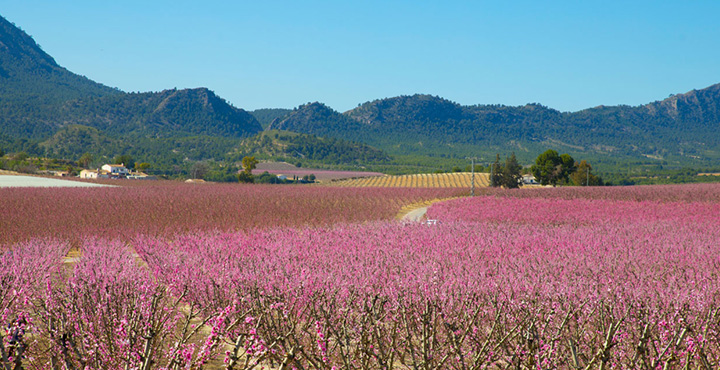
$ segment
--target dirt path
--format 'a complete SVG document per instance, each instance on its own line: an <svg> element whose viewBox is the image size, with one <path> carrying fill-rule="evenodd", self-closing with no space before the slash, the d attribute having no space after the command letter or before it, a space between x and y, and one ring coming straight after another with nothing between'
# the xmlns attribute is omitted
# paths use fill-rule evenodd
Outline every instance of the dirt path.
<svg viewBox="0 0 720 370"><path fill-rule="evenodd" d="M63 257L63 264L72 265L78 262L82 255L82 251L76 248L71 248L66 256ZM131 256L137 261L139 265L143 266L147 266L146 262L140 258L139 254L130 246L129 247L131 251Z"/></svg>
<svg viewBox="0 0 720 370"><path fill-rule="evenodd" d="M429 206L425 206L414 209L402 216L401 220L407 222L421 222L426 215L427 209L428 211Z"/></svg>
<svg viewBox="0 0 720 370"><path fill-rule="evenodd" d="M428 201L417 203L410 204L403 207L397 215L395 219L408 222L420 222L424 220L427 211L430 206L434 203L458 198L459 197L450 197L452 198L433 199Z"/></svg>

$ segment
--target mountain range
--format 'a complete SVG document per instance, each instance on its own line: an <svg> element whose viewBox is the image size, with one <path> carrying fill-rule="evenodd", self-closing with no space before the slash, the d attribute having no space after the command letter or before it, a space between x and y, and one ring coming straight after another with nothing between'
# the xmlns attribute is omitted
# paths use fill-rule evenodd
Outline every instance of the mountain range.
<svg viewBox="0 0 720 370"><path fill-rule="evenodd" d="M436 155L448 154L467 155L480 153L491 159L496 152L504 153L514 151L527 161L549 147L575 155L592 158L607 162L618 159L681 165L692 163L709 165L720 161L720 136L716 135L720 127L720 84L703 89L671 96L665 100L634 107L628 106L602 106L575 112L562 112L537 104L528 104L523 106L483 105L464 106L436 96L424 95L403 96L372 101L343 113L337 112L321 103L309 103L272 122L268 128L308 133L364 142L384 149L393 154L422 153Z"/></svg>
<svg viewBox="0 0 720 370"><path fill-rule="evenodd" d="M171 165L191 160L213 159L222 160L252 146L242 140L269 129L326 137L332 141L304 139L304 143L315 143L327 150L328 145L341 145L344 152L353 148L387 159L386 154L397 157L456 158L475 155L485 161L493 160L496 153L507 154L514 151L522 162L529 163L541 152L550 148L569 153L576 158L589 159L608 168L627 165L712 167L720 165L720 84L639 106L600 106L576 112L563 112L535 103L522 106L487 105L461 105L440 97L421 94L380 99L364 103L346 112L339 112L319 102L305 104L293 109L265 109L249 112L233 106L207 88L128 93L101 84L62 68L26 33L0 16L0 145L7 152L22 150L75 158L86 151L105 156L130 154L146 161Z"/></svg>
<svg viewBox="0 0 720 370"><path fill-rule="evenodd" d="M69 140L68 135L87 134L88 130L77 129L79 126L100 131L96 135L105 135L117 139L125 139L125 150L133 151L135 144L142 146L150 139L185 138L245 138L263 130L260 124L248 111L234 107L206 88L189 89L142 93L127 93L95 82L73 73L58 65L53 58L43 51L30 36L0 16L0 145L19 140L26 144L33 143L43 144L59 133ZM75 155L88 151L103 151L102 147L91 146L82 148L64 148L63 153ZM44 145L46 149L52 149L51 145Z"/></svg>

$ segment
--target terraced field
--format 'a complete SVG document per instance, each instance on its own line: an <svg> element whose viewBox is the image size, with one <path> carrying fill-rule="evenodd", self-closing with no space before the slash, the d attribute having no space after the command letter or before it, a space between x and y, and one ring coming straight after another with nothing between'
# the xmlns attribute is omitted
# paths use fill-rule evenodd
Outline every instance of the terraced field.
<svg viewBox="0 0 720 370"><path fill-rule="evenodd" d="M358 187L416 187L439 188L467 188L471 187L471 178L472 174L468 172L462 172L460 173L420 174L396 176L377 176L333 181L325 184L335 186ZM489 174L485 173L475 173L475 187L485 187L489 185Z"/></svg>

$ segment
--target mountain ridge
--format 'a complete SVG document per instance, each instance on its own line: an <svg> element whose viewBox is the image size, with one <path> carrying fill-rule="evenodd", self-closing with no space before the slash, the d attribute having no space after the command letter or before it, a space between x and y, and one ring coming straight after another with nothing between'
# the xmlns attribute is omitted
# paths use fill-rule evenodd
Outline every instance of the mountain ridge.
<svg viewBox="0 0 720 370"><path fill-rule="evenodd" d="M0 15L0 111L0 127L4 135L18 139L45 140L67 125L77 124L109 131L104 134L123 135L130 133L142 136L154 136L203 135L242 138L262 131L262 127L254 117L244 110L234 107L207 88L181 89L164 90L159 92L128 93L103 85L71 72L60 66L26 33Z"/></svg>
<svg viewBox="0 0 720 370"><path fill-rule="evenodd" d="M601 106L574 112L563 112L535 103L521 106L489 105L461 105L440 97L424 94L379 99L362 104L341 114L324 105L320 115L311 105L300 106L288 115L277 127L296 132L329 135L340 139L362 141L394 154L407 154L433 143L437 155L450 146L485 147L488 155L494 150L527 152L531 146L540 151L543 146L559 145L579 155L589 154L596 157L609 155L642 158L671 158L675 162L689 162L705 156L713 161L720 161L720 142L713 133L720 127L720 83L706 88L673 95L666 99L637 106ZM387 136L396 136L399 141L417 144L393 147L387 140ZM458 155L471 154L468 150L454 152Z"/></svg>
<svg viewBox="0 0 720 370"><path fill-rule="evenodd" d="M662 100L636 106L599 106L575 112L563 112L535 103L518 106L491 104L462 105L447 99L427 94L406 95L369 101L345 112L339 112L320 102L307 103L291 110L267 109L250 112L233 106L207 88L173 89L156 92L128 93L101 84L71 72L60 66L26 33L0 16L0 143L6 146L41 150L38 144L42 143L50 152L56 145L59 152L74 155L84 149L60 146L59 141L66 140L96 147L110 139L116 150L158 153L152 147L174 150L171 146L176 145L196 154L187 157L202 159L199 153L216 156L220 153L228 153L243 139L267 130L283 130L370 145L390 155L463 158L470 155L492 160L495 153L517 152L520 159L528 162L547 148L554 148L583 158L596 159L604 163L636 162L642 165L720 165L720 137L716 134L720 124L720 84L671 96ZM202 147L194 152L191 145Z"/></svg>

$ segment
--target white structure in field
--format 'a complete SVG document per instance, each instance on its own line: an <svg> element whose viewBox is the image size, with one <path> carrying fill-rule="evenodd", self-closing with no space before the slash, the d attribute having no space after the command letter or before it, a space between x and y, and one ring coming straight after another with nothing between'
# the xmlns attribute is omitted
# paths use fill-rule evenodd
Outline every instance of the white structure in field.
<svg viewBox="0 0 720 370"><path fill-rule="evenodd" d="M87 170L82 170L79 175L80 178L85 179L97 179L99 176L99 171L95 170L89 170L85 169Z"/></svg>
<svg viewBox="0 0 720 370"><path fill-rule="evenodd" d="M83 179L121 179L144 180L157 180L157 177L140 172L131 172L125 167L121 165L111 165L107 164L96 170L82 170L78 176Z"/></svg>
<svg viewBox="0 0 720 370"><path fill-rule="evenodd" d="M124 165L125 164L116 165L118 164L106 164L101 167L102 170L106 171L112 176L124 177L128 175L130 172Z"/></svg>
<svg viewBox="0 0 720 370"><path fill-rule="evenodd" d="M522 183L527 185L531 185L538 184L538 183L533 175L524 175L522 179Z"/></svg>

